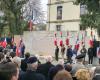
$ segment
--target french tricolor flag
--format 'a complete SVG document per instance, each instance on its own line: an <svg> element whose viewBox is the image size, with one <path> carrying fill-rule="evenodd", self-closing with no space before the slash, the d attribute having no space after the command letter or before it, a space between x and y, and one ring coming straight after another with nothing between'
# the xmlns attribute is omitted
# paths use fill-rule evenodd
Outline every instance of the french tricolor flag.
<svg viewBox="0 0 100 80"><path fill-rule="evenodd" d="M78 34L75 46L75 49L79 50L80 44L79 40L79 36Z"/></svg>
<svg viewBox="0 0 100 80"><path fill-rule="evenodd" d="M93 32L91 30L91 37L90 35L89 45L92 46L93 46Z"/></svg>
<svg viewBox="0 0 100 80"><path fill-rule="evenodd" d="M66 44L68 47L69 43L69 30L67 33Z"/></svg>
<svg viewBox="0 0 100 80"><path fill-rule="evenodd" d="M92 37L89 41L89 45L92 46L93 46L93 41Z"/></svg>
<svg viewBox="0 0 100 80"><path fill-rule="evenodd" d="M5 37L5 40L3 42L3 46L5 49L7 45L7 41Z"/></svg>
<svg viewBox="0 0 100 80"><path fill-rule="evenodd" d="M54 43L55 46L57 46L57 38L55 38Z"/></svg>
<svg viewBox="0 0 100 80"><path fill-rule="evenodd" d="M17 46L16 51L16 56L20 57L20 51L21 53L20 49L20 48L21 47Z"/></svg>
<svg viewBox="0 0 100 80"><path fill-rule="evenodd" d="M32 28L33 24L31 19L29 22L29 30L32 31Z"/></svg>
<svg viewBox="0 0 100 80"><path fill-rule="evenodd" d="M56 32L55 31L54 36L55 34L54 45L57 46L57 41Z"/></svg>

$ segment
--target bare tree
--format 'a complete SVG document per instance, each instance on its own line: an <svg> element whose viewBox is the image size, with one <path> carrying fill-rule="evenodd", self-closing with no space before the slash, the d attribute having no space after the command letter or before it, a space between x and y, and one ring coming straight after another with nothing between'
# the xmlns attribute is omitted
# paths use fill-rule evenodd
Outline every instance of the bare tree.
<svg viewBox="0 0 100 80"><path fill-rule="evenodd" d="M43 23L44 19L45 19L44 16L44 12L42 10L41 0L30 0L27 2L28 3L24 5L22 10L23 12L23 17L27 20L29 21L30 20L34 21L32 22L36 24L39 23Z"/></svg>

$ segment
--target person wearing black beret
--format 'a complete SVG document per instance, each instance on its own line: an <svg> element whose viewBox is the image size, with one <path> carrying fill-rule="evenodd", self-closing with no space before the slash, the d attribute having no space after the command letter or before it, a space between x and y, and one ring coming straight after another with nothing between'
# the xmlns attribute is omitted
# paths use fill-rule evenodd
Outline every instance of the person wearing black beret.
<svg viewBox="0 0 100 80"><path fill-rule="evenodd" d="M77 60L82 59L86 56L83 54L81 54L77 56L76 57Z"/></svg>
<svg viewBox="0 0 100 80"><path fill-rule="evenodd" d="M77 71L78 70L82 68L86 68L83 64L84 59L85 55L81 54L80 54L76 56L76 63L74 64L72 64L72 68L71 73L73 77Z"/></svg>

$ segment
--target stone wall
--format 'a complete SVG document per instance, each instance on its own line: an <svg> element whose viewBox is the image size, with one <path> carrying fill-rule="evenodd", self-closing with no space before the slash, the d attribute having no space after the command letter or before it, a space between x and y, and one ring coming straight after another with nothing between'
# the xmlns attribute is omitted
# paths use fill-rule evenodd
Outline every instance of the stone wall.
<svg viewBox="0 0 100 80"><path fill-rule="evenodd" d="M55 46L54 45L54 33L56 32L52 32L40 31L34 31L30 32L26 31L25 33L24 31L23 40L24 41L26 48L26 52L31 52L29 53L34 54L37 55L35 54L44 55L54 55ZM77 37L75 36L77 36L77 32L71 32L69 33L70 37L69 35L70 39L70 43L74 48L74 46L76 42ZM65 41L67 36L67 32L62 32L63 35L61 39L60 34L60 32L57 32L57 38L58 44L62 38L63 41L65 45ZM86 43L85 41L86 47L88 47L88 43L89 39L87 37L86 39ZM80 37L79 38L81 41L81 31L79 34ZM60 49L60 46L59 47Z"/></svg>

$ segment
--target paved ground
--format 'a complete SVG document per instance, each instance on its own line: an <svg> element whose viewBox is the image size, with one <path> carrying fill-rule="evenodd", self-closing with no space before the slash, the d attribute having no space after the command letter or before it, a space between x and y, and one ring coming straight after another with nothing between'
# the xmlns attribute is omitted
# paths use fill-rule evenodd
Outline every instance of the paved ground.
<svg viewBox="0 0 100 80"><path fill-rule="evenodd" d="M99 62L98 58L94 58L93 60L93 64L88 64L88 57L86 56L85 66L88 67L90 67L99 66ZM39 57L41 62L43 63L47 62L46 61L44 57L46 56L41 56ZM55 59L55 58L54 56L52 62L54 65L58 64L58 63ZM65 57L64 61L67 62L67 59ZM59 57L59 61L60 60L63 58Z"/></svg>

